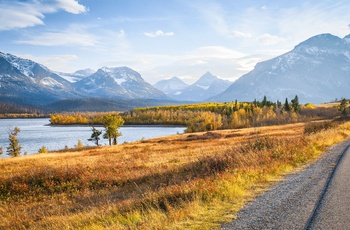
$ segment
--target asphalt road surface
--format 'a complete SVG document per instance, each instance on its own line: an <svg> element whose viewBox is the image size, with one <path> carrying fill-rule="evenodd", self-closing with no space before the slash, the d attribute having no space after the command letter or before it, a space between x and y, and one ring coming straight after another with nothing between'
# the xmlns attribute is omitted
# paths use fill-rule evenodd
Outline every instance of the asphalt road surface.
<svg viewBox="0 0 350 230"><path fill-rule="evenodd" d="M334 230L341 229L350 229L350 139L328 149L328 151L316 162L311 164L307 167L299 172L288 176L281 182L271 187L260 196L245 206L237 215L237 219L230 223L221 225L221 229L330 229Z"/></svg>

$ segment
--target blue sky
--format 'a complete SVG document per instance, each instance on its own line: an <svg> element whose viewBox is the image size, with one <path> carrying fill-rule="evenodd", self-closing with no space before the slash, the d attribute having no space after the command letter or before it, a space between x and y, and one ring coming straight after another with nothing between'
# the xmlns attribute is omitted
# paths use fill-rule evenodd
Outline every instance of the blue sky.
<svg viewBox="0 0 350 230"><path fill-rule="evenodd" d="M331 33L342 38L350 33L350 2L346 0L0 0L0 51L31 59L42 64L55 71L72 72L80 69L91 68L95 70L104 66L112 67L127 66L139 72L145 80L153 84L160 80L177 76L190 84L208 71L220 77L232 81L253 69L256 63L290 51L294 46L312 36L323 33Z"/></svg>

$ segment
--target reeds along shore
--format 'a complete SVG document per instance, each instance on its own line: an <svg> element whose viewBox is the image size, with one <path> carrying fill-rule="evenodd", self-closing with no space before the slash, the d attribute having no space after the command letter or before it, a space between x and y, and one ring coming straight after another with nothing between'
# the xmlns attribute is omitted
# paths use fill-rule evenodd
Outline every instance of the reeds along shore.
<svg viewBox="0 0 350 230"><path fill-rule="evenodd" d="M292 125L274 126L234 130L227 130L190 134L184 134L110 147L99 147L73 152L43 154L0 160L0 229L180 229L213 228L233 218L233 214L246 202L277 178L299 166L317 158L327 147L343 140L350 135L350 122L332 123L319 122L314 124L297 123Z"/></svg>

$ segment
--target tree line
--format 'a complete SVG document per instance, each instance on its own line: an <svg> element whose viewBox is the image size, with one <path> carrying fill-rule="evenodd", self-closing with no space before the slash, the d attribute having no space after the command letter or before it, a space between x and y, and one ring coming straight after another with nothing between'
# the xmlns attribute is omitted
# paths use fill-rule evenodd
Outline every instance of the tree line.
<svg viewBox="0 0 350 230"><path fill-rule="evenodd" d="M339 115L339 110L344 115L348 108L348 102L347 101L343 107L319 108L311 104L300 105L297 95L289 102L287 97L283 103L279 101L275 102L269 101L265 96L262 101L244 102L238 102L237 100L233 102L215 103L207 103L149 107L137 108L121 113L113 113L122 117L126 125L134 124L141 125L183 125L187 127L186 132L208 131L222 129L240 128L271 125L277 125L296 122L320 119L329 119ZM103 116L111 113L71 113L67 114L51 114L51 124L83 124L92 125L103 124Z"/></svg>

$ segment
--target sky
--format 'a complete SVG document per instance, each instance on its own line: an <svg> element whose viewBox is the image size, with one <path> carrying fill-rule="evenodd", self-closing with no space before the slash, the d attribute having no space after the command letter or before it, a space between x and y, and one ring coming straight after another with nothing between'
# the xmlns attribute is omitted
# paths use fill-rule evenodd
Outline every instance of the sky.
<svg viewBox="0 0 350 230"><path fill-rule="evenodd" d="M344 0L0 0L0 51L36 61L52 70L69 73L88 68L96 70L102 67L117 67L126 66L140 73L143 78L151 84L177 76L190 85L208 71L221 78L233 81L252 70L257 63L278 56L291 50L299 43L313 36L324 33L329 33L341 37L350 34L350 0Z"/></svg>

